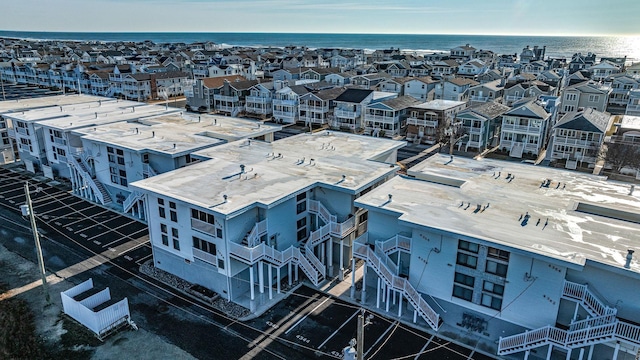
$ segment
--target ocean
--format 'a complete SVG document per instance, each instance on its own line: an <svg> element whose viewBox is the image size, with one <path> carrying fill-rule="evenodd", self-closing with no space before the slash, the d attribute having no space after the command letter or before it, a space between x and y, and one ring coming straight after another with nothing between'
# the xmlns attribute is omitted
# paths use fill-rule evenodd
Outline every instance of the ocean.
<svg viewBox="0 0 640 360"><path fill-rule="evenodd" d="M368 34L329 34L307 33L230 33L146 32L125 32L119 33L97 32L40 32L6 31L0 30L0 37L7 37L40 40L54 39L58 40L99 41L141 41L150 40L156 43L182 42L186 43L210 41L223 45L256 46L273 46L280 47L292 45L314 48L354 48L370 50L394 48L421 53L436 51L446 51L457 46L469 44L477 49L491 50L499 54L519 54L525 46L546 46L546 56L570 58L575 52L594 53L599 57L627 57L628 62L640 61L640 37L585 37L563 36L518 36L472 35Z"/></svg>

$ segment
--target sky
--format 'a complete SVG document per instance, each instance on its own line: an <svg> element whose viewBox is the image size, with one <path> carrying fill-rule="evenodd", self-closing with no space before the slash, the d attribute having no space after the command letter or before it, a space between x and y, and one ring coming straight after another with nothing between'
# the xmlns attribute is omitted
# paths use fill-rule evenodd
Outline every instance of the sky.
<svg viewBox="0 0 640 360"><path fill-rule="evenodd" d="M381 0L140 0L27 0L3 1L0 30L27 31L110 32L232 32L353 33L532 35L564 35L568 36L591 35L605 36L640 35L640 26L637 21L640 10L640 1L636 0Z"/></svg>

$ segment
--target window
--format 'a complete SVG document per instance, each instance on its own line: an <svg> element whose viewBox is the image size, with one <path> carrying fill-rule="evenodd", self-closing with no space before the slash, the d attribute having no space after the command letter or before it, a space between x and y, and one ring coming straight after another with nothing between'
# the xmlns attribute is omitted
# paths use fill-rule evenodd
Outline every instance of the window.
<svg viewBox="0 0 640 360"><path fill-rule="evenodd" d="M453 296L459 298L464 299L462 300L472 301L473 297L473 290L458 285L454 285L453 290Z"/></svg>
<svg viewBox="0 0 640 360"><path fill-rule="evenodd" d="M172 236L176 238L180 237L179 236L179 234L178 229L174 228L172 228Z"/></svg>
<svg viewBox="0 0 640 360"><path fill-rule="evenodd" d="M306 235L306 228L305 228L298 230L297 235L297 241L300 241L305 239Z"/></svg>
<svg viewBox="0 0 640 360"><path fill-rule="evenodd" d="M223 237L222 229L218 228L216 230L216 237L221 238Z"/></svg>
<svg viewBox="0 0 640 360"><path fill-rule="evenodd" d="M296 205L296 214L298 214L303 213L306 209L306 202L301 202Z"/></svg>
<svg viewBox="0 0 640 360"><path fill-rule="evenodd" d="M193 247L213 255L216 255L216 245L213 243L211 243L197 237L193 237Z"/></svg>
<svg viewBox="0 0 640 360"><path fill-rule="evenodd" d="M298 194L296 198L296 201L299 202L306 199L306 193L300 193L302 194Z"/></svg>
<svg viewBox="0 0 640 360"><path fill-rule="evenodd" d="M598 102L599 100L599 95L590 95L589 98L589 102Z"/></svg>
<svg viewBox="0 0 640 360"><path fill-rule="evenodd" d="M486 265L486 272L489 273L497 275L502 277L506 277L508 266L504 264L489 260L487 260Z"/></svg>
<svg viewBox="0 0 640 360"><path fill-rule="evenodd" d="M164 199L160 198L158 198L157 201L158 205L163 205L165 204Z"/></svg>
<svg viewBox="0 0 640 360"><path fill-rule="evenodd" d="M471 276L456 272L454 278L454 282L471 287L473 287L475 282L475 278Z"/></svg>
<svg viewBox="0 0 640 360"><path fill-rule="evenodd" d="M306 226L307 221L306 217L304 218L302 218L297 221L297 227L298 229L302 228Z"/></svg>
<svg viewBox="0 0 640 360"><path fill-rule="evenodd" d="M569 101L575 101L577 98L577 94L573 93L567 93L565 96L566 100Z"/></svg>
<svg viewBox="0 0 640 360"><path fill-rule="evenodd" d="M179 251L180 249L180 245L179 240L174 238L173 241L173 245L174 249Z"/></svg>
<svg viewBox="0 0 640 360"><path fill-rule="evenodd" d="M458 253L456 263L463 266L468 267L475 269L477 266L477 262L478 258L475 256L470 255L462 253Z"/></svg>
<svg viewBox="0 0 640 360"><path fill-rule="evenodd" d="M215 219L213 215L196 209L191 209L191 217L198 220L209 223L210 224L215 224Z"/></svg>
<svg viewBox="0 0 640 360"><path fill-rule="evenodd" d="M177 219L177 212L172 210L170 210L170 217L171 221L175 222L179 221Z"/></svg>
<svg viewBox="0 0 640 360"><path fill-rule="evenodd" d="M479 250L479 245L477 244L462 240L459 240L459 242L458 249L474 253L478 254Z"/></svg>
<svg viewBox="0 0 640 360"><path fill-rule="evenodd" d="M481 305L497 310L501 310L502 300L501 298L495 297L488 294L483 294L482 296Z"/></svg>
<svg viewBox="0 0 640 360"><path fill-rule="evenodd" d="M169 244L168 236L166 234L162 234L162 244L166 246L170 245Z"/></svg>
<svg viewBox="0 0 640 360"><path fill-rule="evenodd" d="M115 153L114 152L114 148L109 146L107 148L107 152L111 154Z"/></svg>
<svg viewBox="0 0 640 360"><path fill-rule="evenodd" d="M169 207L172 209L176 209L176 203L174 202L169 202Z"/></svg>
<svg viewBox="0 0 640 360"><path fill-rule="evenodd" d="M510 253L506 251L491 247L489 247L487 256L505 261L509 260Z"/></svg>
<svg viewBox="0 0 640 360"><path fill-rule="evenodd" d="M163 224L160 224L161 232L166 234L168 232L167 229L167 225Z"/></svg>
<svg viewBox="0 0 640 360"><path fill-rule="evenodd" d="M483 286L483 291L489 292L493 294L499 295L503 295L504 291L504 286L488 281L484 281Z"/></svg>
<svg viewBox="0 0 640 360"><path fill-rule="evenodd" d="M165 208L164 207L160 207L158 208L159 212L159 216L162 218L166 218Z"/></svg>

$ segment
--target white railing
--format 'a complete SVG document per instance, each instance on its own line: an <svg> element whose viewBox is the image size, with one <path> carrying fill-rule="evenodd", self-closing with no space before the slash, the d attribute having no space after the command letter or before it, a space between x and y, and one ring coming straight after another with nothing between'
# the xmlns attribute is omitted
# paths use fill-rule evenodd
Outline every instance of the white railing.
<svg viewBox="0 0 640 360"><path fill-rule="evenodd" d="M274 98L272 101L272 102L274 106L278 105L285 106L289 106L293 107L296 106L298 101L297 100L287 99L280 99Z"/></svg>
<svg viewBox="0 0 640 360"><path fill-rule="evenodd" d="M475 96L471 96L471 101L483 102L487 102L489 100L489 96L481 96L473 95Z"/></svg>
<svg viewBox="0 0 640 360"><path fill-rule="evenodd" d="M324 264L316 257L313 251L313 247L311 246L310 241L307 241L305 245L305 251L304 258L306 258L315 269L322 277L326 276L326 268Z"/></svg>
<svg viewBox="0 0 640 360"><path fill-rule="evenodd" d="M329 212L320 201L316 200L309 200L309 210L311 213L318 214L325 224L329 224L331 222L337 222L337 217Z"/></svg>
<svg viewBox="0 0 640 360"><path fill-rule="evenodd" d="M65 139L54 137L54 143L56 144L63 145L67 145L67 141Z"/></svg>
<svg viewBox="0 0 640 360"><path fill-rule="evenodd" d="M366 261L386 283L395 290L402 291L408 301L413 307L428 324L433 329L437 331L439 326L439 314L435 312L409 282L409 281L401 277L394 275L392 272L382 261L369 246L366 242L368 235L365 234L354 241L353 255Z"/></svg>
<svg viewBox="0 0 640 360"><path fill-rule="evenodd" d="M522 96L507 95L505 98L507 102L513 102L521 100L524 97Z"/></svg>
<svg viewBox="0 0 640 360"><path fill-rule="evenodd" d="M18 127L15 128L17 132L18 133L22 135L28 135L28 132L26 128Z"/></svg>
<svg viewBox="0 0 640 360"><path fill-rule="evenodd" d="M309 200L309 212L313 214L317 214L321 218L324 223L330 225L329 229L330 235L338 237L343 238L352 232L356 229L356 216L351 216L341 223L338 222L336 215L331 214L321 202L317 200Z"/></svg>
<svg viewBox="0 0 640 360"><path fill-rule="evenodd" d="M273 112L273 116L277 117L288 118L294 118L297 116L297 112L296 110L288 111L280 111L274 110Z"/></svg>
<svg viewBox="0 0 640 360"><path fill-rule="evenodd" d="M249 234L247 237L247 242L249 247L252 247L257 246L260 241L260 239L263 235L267 234L267 221L266 219L264 220L259 222L254 225Z"/></svg>
<svg viewBox="0 0 640 360"><path fill-rule="evenodd" d="M502 131L507 130L534 134L538 134L540 133L541 129L540 127L528 126L519 125L507 124L503 124L502 127Z"/></svg>
<svg viewBox="0 0 640 360"><path fill-rule="evenodd" d="M299 108L300 111L316 112L325 113L329 111L329 106L317 106L309 105L305 103L300 103Z"/></svg>
<svg viewBox="0 0 640 360"><path fill-rule="evenodd" d="M382 241L376 241L376 248L380 247L380 249L383 253L388 254L399 250L409 252L411 251L411 247L412 239L408 237L397 234L390 238L386 240Z"/></svg>
<svg viewBox="0 0 640 360"><path fill-rule="evenodd" d="M261 260L267 261L278 266L282 266L290 262L294 264L298 264L306 275L314 285L318 286L322 279L321 275L301 252L299 248L292 246L281 252L273 248L268 246L264 243L261 243L255 247L251 248L233 242L229 242L228 247L230 255L251 265Z"/></svg>
<svg viewBox="0 0 640 360"><path fill-rule="evenodd" d="M421 126L433 128L437 128L438 122L437 120L429 120L410 117L410 118L407 119L407 123L408 125Z"/></svg>
<svg viewBox="0 0 640 360"><path fill-rule="evenodd" d="M593 145L594 149L599 140L585 140L577 139L562 137L555 137L554 140L554 145L573 145L580 146L584 147Z"/></svg>
<svg viewBox="0 0 640 360"><path fill-rule="evenodd" d="M354 110L334 109L334 116L337 117L353 119L357 118L360 114L359 115L359 111Z"/></svg>
<svg viewBox="0 0 640 360"><path fill-rule="evenodd" d="M468 132L470 134L482 134L484 131L484 127L464 127Z"/></svg>
<svg viewBox="0 0 640 360"><path fill-rule="evenodd" d="M382 123L386 123L390 124L399 123L400 119L399 115L392 116L374 115L369 114L365 114L365 121L373 123L374 122Z"/></svg>
<svg viewBox="0 0 640 360"><path fill-rule="evenodd" d="M245 99L246 104L247 103L264 104L271 104L272 99L269 97L252 96L247 96Z"/></svg>
<svg viewBox="0 0 640 360"><path fill-rule="evenodd" d="M568 349L581 347L592 344L616 340L622 340L640 346L640 326L627 323L616 318L617 309L607 306L600 300L584 285L571 282L565 280L563 290L562 297L574 301L578 301L584 309L595 317L571 323L568 331L549 326L500 339L498 349L498 355L504 355L524 351L551 343Z"/></svg>
<svg viewBox="0 0 640 360"><path fill-rule="evenodd" d="M77 190L80 190L82 187L87 186L91 189L93 194L96 198L99 203L105 205L108 203L94 180L93 180L91 176L86 170L82 164L82 161L80 157L73 156L72 160L66 163L69 164L73 167L80 176L84 184L80 184Z"/></svg>
<svg viewBox="0 0 640 360"><path fill-rule="evenodd" d="M152 177L158 175L158 174L149 163L143 163L143 174L147 176L148 177Z"/></svg>
<svg viewBox="0 0 640 360"><path fill-rule="evenodd" d="M143 194L137 191L134 191L129 194L129 196L124 200L123 205L123 211L124 213L128 213L136 202L141 199L142 199L143 195Z"/></svg>
<svg viewBox="0 0 640 360"><path fill-rule="evenodd" d="M217 259L216 255L212 254L206 252L196 248L192 248L194 258L197 258L201 260L217 266Z"/></svg>
<svg viewBox="0 0 640 360"><path fill-rule="evenodd" d="M570 282L565 280L563 287L562 297L571 300L579 302L591 316L598 316L612 314L616 314L617 310L615 308L611 308L606 305L591 292L586 285Z"/></svg>

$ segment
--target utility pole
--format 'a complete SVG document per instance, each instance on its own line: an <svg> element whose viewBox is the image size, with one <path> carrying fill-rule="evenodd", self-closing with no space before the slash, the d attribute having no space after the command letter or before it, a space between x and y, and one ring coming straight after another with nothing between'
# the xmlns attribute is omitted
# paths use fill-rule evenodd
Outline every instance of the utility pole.
<svg viewBox="0 0 640 360"><path fill-rule="evenodd" d="M1 85L3 101L7 101L6 100L4 85L4 77L1 73L0 76L0 85Z"/></svg>
<svg viewBox="0 0 640 360"><path fill-rule="evenodd" d="M50 302L50 298L47 283L45 270L42 251L39 238L36 222L35 216L30 196L29 187L28 182L25 182L25 186L26 204L30 218L32 229L34 239L36 247L38 260L38 265L41 275L42 279L43 289L47 303L48 305ZM23 213L24 216L24 210Z"/></svg>
<svg viewBox="0 0 640 360"><path fill-rule="evenodd" d="M361 308L361 312L358 316L357 325L357 332L356 347L357 353L356 360L364 360L364 332L365 326L371 324L371 319L374 315L370 315L365 318L365 312L364 308Z"/></svg>

